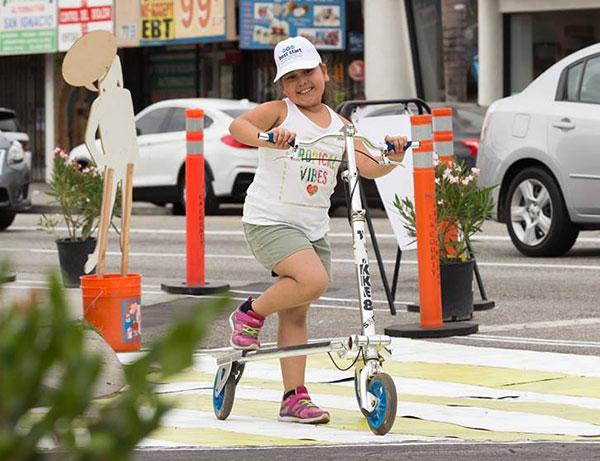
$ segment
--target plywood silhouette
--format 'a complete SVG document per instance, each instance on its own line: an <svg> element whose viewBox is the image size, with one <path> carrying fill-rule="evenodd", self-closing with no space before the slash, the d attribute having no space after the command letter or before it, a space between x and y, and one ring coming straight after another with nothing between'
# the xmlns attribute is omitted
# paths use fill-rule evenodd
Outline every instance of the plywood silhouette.
<svg viewBox="0 0 600 461"><path fill-rule="evenodd" d="M83 86L99 93L91 106L85 134L85 143L99 170L103 173L104 187L97 246L86 262L85 272L89 273L97 266L97 272L100 277L104 274L108 232L118 184L122 183L121 254L121 273L126 275L132 193L132 179L135 164L139 161L139 155L132 99L129 91L123 87L123 78L120 60L117 54L116 39L109 31L94 31L83 36L71 48L64 59L62 70L65 81L74 86ZM100 136L100 146L96 142L96 132Z"/></svg>

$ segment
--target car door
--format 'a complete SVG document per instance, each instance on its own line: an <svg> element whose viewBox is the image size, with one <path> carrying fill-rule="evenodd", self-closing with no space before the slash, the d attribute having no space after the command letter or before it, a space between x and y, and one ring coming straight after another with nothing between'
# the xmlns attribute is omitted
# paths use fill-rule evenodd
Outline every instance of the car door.
<svg viewBox="0 0 600 461"><path fill-rule="evenodd" d="M141 113L136 121L136 127L138 135L138 143L140 151L140 160L136 166L134 178L134 187L144 187L170 185L176 184L165 169L165 165L164 160L165 152L169 150L169 146L172 137L169 133L165 133L165 129L171 117L172 108L168 107L159 107L159 108L148 110Z"/></svg>
<svg viewBox="0 0 600 461"><path fill-rule="evenodd" d="M548 121L548 151L562 175L563 191L568 206L582 219L592 216L600 216L600 143L600 54L575 63L565 69L561 77L555 101L551 105L552 109Z"/></svg>

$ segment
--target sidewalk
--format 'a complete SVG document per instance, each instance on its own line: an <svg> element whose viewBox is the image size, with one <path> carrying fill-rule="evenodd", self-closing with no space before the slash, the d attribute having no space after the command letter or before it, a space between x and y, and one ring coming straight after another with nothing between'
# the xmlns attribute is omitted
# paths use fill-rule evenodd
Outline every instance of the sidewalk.
<svg viewBox="0 0 600 461"><path fill-rule="evenodd" d="M53 201L52 197L48 196L47 193L50 189L47 183L39 181L41 182L32 182L30 186L31 192L32 207L24 213L42 214L43 213L47 214L60 212L60 209L58 205L52 203ZM172 213L170 207L162 207L146 202L134 202L132 213L135 214L154 214L159 215Z"/></svg>

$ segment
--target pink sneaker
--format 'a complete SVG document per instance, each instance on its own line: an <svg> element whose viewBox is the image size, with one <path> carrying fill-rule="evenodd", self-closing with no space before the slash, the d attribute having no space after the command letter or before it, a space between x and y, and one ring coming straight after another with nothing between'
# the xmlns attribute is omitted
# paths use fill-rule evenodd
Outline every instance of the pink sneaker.
<svg viewBox="0 0 600 461"><path fill-rule="evenodd" d="M260 346L258 339L259 332L264 323L264 317L251 310L243 312L240 308L246 304L252 302L252 298L249 298L231 314L229 320L232 330L232 335L230 341L231 345L236 349L247 350L257 350Z"/></svg>
<svg viewBox="0 0 600 461"><path fill-rule="evenodd" d="M330 417L329 413L319 408L311 399L305 386L300 386L296 388L296 394L289 396L282 401L279 416L279 421L317 424L329 423Z"/></svg>

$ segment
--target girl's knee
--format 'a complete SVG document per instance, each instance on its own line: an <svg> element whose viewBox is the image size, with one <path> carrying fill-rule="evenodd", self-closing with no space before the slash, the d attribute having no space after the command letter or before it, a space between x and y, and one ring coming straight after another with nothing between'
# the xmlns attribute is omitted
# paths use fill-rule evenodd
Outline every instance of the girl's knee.
<svg viewBox="0 0 600 461"><path fill-rule="evenodd" d="M317 272L311 275L311 277L305 282L308 295L311 300L315 300L322 296L327 290L329 286L329 282L327 273L323 270L322 272Z"/></svg>

